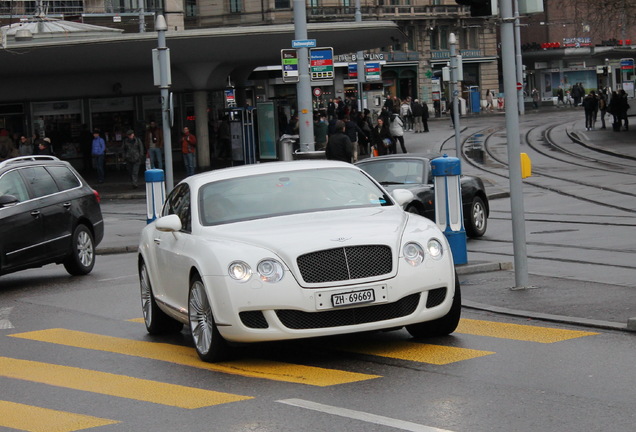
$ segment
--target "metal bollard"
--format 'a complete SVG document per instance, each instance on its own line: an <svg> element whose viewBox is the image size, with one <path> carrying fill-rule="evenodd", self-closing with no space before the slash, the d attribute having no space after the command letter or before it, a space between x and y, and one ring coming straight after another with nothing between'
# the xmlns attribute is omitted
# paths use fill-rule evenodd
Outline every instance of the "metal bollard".
<svg viewBox="0 0 636 432"><path fill-rule="evenodd" d="M147 222L148 224L154 221L161 212L165 199L165 180L164 171L160 169L151 169L145 171L145 176L147 200Z"/></svg>
<svg viewBox="0 0 636 432"><path fill-rule="evenodd" d="M432 173L434 177L435 193L435 202L436 224L442 230L450 245L453 258L455 265L467 264L467 242L465 230L463 224L462 200L460 179L461 169L460 161L458 158L445 156L435 159L431 161Z"/></svg>

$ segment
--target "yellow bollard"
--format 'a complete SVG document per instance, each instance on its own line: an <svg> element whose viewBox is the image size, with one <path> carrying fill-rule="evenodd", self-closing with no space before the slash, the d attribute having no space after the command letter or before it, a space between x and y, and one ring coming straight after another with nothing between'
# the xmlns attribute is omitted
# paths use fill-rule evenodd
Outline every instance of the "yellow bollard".
<svg viewBox="0 0 636 432"><path fill-rule="evenodd" d="M521 169L521 175L522 179L525 178L532 176L531 171L532 165L531 161L529 157L526 153L520 153Z"/></svg>

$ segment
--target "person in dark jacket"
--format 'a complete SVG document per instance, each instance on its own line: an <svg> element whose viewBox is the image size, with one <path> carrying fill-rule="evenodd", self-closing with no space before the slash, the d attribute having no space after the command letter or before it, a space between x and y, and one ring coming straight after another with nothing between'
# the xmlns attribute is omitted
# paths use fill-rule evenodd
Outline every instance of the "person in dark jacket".
<svg viewBox="0 0 636 432"><path fill-rule="evenodd" d="M598 110L598 100L594 91L591 91L583 100L582 104L585 112L586 130L590 131L594 129L595 118L595 114Z"/></svg>
<svg viewBox="0 0 636 432"><path fill-rule="evenodd" d="M327 159L341 161L351 163L353 155L352 147L352 143L348 136L345 133L345 122L338 120L335 126L335 132L328 140L325 154Z"/></svg>
<svg viewBox="0 0 636 432"><path fill-rule="evenodd" d="M388 154L393 142L392 138L391 133L383 118L384 117L378 117L376 125L371 132L371 144L377 152L379 156Z"/></svg>
<svg viewBox="0 0 636 432"><path fill-rule="evenodd" d="M346 115L344 118L345 129L345 133L349 138L352 144L353 154L353 162L356 162L358 159L358 144L361 140L360 136L364 136L364 131L359 127L357 123L351 120L349 116Z"/></svg>

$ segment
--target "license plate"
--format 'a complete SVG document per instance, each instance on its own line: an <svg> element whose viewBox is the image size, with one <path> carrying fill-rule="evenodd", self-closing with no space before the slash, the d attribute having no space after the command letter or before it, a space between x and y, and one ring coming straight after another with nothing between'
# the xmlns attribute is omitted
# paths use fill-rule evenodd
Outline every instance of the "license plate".
<svg viewBox="0 0 636 432"><path fill-rule="evenodd" d="M333 294L331 298L333 307L338 307L351 305L356 304L367 303L375 301L375 294L373 289L367 289L363 290L350 292L337 294Z"/></svg>

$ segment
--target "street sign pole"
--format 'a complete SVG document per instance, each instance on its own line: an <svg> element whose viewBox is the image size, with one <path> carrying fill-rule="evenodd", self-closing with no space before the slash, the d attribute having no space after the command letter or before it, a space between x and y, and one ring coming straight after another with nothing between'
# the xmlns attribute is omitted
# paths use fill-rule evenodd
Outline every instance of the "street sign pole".
<svg viewBox="0 0 636 432"><path fill-rule="evenodd" d="M501 22L502 60L504 84L504 92L506 99L505 108L506 126L508 147L507 151L508 157L510 193L512 220L515 279L515 289L525 289L528 285L528 275L525 227L520 155L519 113L516 68L515 62L514 29L515 22L512 5L514 0L500 0Z"/></svg>
<svg viewBox="0 0 636 432"><path fill-rule="evenodd" d="M303 152L315 150L314 139L314 130L311 87L309 72L309 59L307 47L300 47L298 50L298 60L299 80L297 86L297 97L299 128L299 138L300 148ZM294 13L295 39L300 40L307 40L306 5L305 0L294 0Z"/></svg>
<svg viewBox="0 0 636 432"><path fill-rule="evenodd" d="M357 57L357 86L358 92L357 96L358 104L358 111L362 112L363 108L365 108L363 104L363 84L365 80L364 54L362 51L358 51L356 55ZM360 4L360 0L356 0L355 5L355 22L362 22L362 17Z"/></svg>

